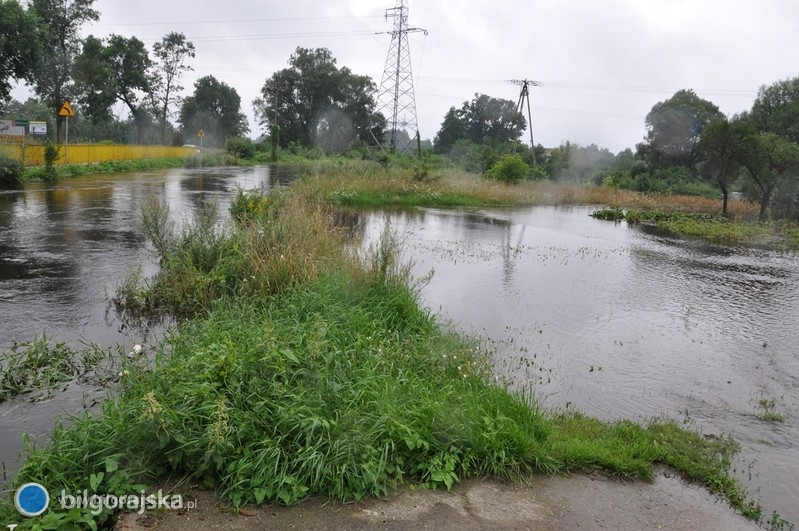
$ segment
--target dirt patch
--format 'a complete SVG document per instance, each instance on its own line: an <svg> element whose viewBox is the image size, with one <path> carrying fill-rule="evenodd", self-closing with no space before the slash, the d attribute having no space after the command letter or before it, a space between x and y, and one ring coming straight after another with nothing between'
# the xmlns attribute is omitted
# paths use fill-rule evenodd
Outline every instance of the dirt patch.
<svg viewBox="0 0 799 531"><path fill-rule="evenodd" d="M183 495L197 501L198 509L188 512L166 512L156 515L126 514L117 524L117 531L163 530L170 531L225 529L238 530L294 530L313 529L326 530L363 529L378 530L425 529L450 530L479 529L540 530L591 529L742 530L758 529L757 525L737 514L725 503L718 500L699 487L689 485L666 472L659 472L654 482L623 482L599 477L579 475L571 477L537 477L530 486L521 486L496 480L469 480L461 483L448 492L405 488L388 497L347 504L316 498L291 507L270 504L247 508L237 515L211 492L193 492Z"/></svg>

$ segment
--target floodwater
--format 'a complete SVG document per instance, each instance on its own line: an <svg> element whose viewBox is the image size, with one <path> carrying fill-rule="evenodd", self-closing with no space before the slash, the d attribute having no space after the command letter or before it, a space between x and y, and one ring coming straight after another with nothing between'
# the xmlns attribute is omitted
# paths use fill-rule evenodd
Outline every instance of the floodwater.
<svg viewBox="0 0 799 531"><path fill-rule="evenodd" d="M799 448L798 352L794 335L799 318L799 259L798 255L687 242L588 217L592 208L537 207L512 209L435 210L360 214L357 229L368 241L378 238L386 222L402 237L417 278L435 270L420 292L424 303L444 322L481 340L493 352L498 374L517 386L532 386L544 408L573 408L601 418L645 420L666 416L713 435L730 434L743 445L736 469L748 488L765 504L767 517L774 509L790 521L799 522ZM126 328L109 308L108 295L138 266L146 276L156 271L152 255L138 225L140 205L152 193L165 198L176 221L189 220L202 202L216 199L223 214L236 188L271 188L289 183L293 174L277 175L266 167L195 169L83 177L52 184L31 184L19 190L0 191L0 348L7 349L13 340L28 341L45 332L49 338L75 344L85 340L106 347L156 342L159 330ZM76 383L53 399L32 403L25 396L0 404L0 460L10 472L17 468L23 431L45 438L57 414L77 411L101 401L107 390ZM784 422L763 420L764 412L784 415Z"/></svg>
<svg viewBox="0 0 799 531"><path fill-rule="evenodd" d="M412 212L362 214L359 229L368 242L378 240L387 222L399 239L418 279L434 271L420 292L423 302L447 324L475 338L493 352L496 368L514 387L531 387L544 408L574 409L605 420L628 419L645 422L657 418L670 418L709 435L731 434L743 447L734 467L747 489L763 502L767 518L775 509L782 517L799 524L799 380L799 344L796 339L799 320L799 255L730 247L664 237L644 228L590 218L591 207L535 207L511 209L444 210L424 209ZM784 416L784 421L764 420L768 413Z"/></svg>
<svg viewBox="0 0 799 531"><path fill-rule="evenodd" d="M88 176L51 183L33 183L16 190L0 190L0 349L7 350L14 341L25 342L44 334L52 341L63 341L78 347L84 342L95 343L105 348L123 345L128 349L135 343L151 344L156 341L159 329L131 328L121 322L108 302L117 287L138 266L146 277L156 271L154 257L140 229L140 207L152 193L165 199L175 222L190 220L203 201L217 201L220 213L226 213L230 199L238 189L283 187L296 176L297 170L271 171L267 166L241 168L176 169L164 171ZM101 401L108 390L76 383L53 399L32 403L26 395L0 404L0 480L18 468L17 458L22 448L22 432L46 438L55 417L65 411L76 413Z"/></svg>

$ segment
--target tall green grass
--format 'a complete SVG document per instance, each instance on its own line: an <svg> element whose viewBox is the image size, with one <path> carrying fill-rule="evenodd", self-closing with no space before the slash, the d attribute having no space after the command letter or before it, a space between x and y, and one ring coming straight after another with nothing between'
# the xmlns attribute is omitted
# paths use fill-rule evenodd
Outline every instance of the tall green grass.
<svg viewBox="0 0 799 531"><path fill-rule="evenodd" d="M101 414L85 414L57 427L44 448L28 447L28 458L13 482L38 481L52 491L86 489L91 493L127 494L168 479L182 478L218 490L235 506L268 501L292 504L314 494L349 500L385 493L405 482L448 488L465 477L499 476L523 482L537 473L596 471L627 478L651 478L654 464L666 464L724 496L751 518L759 518L758 506L747 501L743 490L729 475L729 463L736 446L729 440L707 440L672 423L656 423L645 427L628 422L608 424L577 415L547 415L538 410L533 390L518 395L494 383L489 355L477 345L442 330L430 314L422 310L390 238L368 256L355 259L344 253L329 211L290 194L271 197L241 192L232 204L233 224L222 227L199 218L194 226L176 232L159 206L152 205L148 230L161 257L162 273L118 298L121 305L157 300L170 312L192 311L158 349L153 363L137 357L126 362L117 395L103 403ZM69 513L52 511L39 522L55 527L108 525L113 515L74 510ZM12 511L7 501L0 508L0 517Z"/></svg>

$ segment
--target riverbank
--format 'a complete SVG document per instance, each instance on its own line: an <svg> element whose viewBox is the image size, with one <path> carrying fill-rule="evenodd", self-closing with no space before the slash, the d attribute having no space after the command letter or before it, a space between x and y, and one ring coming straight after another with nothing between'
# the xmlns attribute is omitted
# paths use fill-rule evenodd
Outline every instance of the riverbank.
<svg viewBox="0 0 799 531"><path fill-rule="evenodd" d="M21 182L57 180L91 174L112 173L122 173L182 167L186 165L186 158L164 158L160 159L126 160L122 161L108 161L90 164L71 164L54 166L49 170L43 166L29 167L24 169L21 178Z"/></svg>
<svg viewBox="0 0 799 531"><path fill-rule="evenodd" d="M230 209L236 224L221 230L212 209L205 212L186 231L171 230L163 204L156 201L146 207L145 226L161 257L162 271L150 282L132 277L115 301L129 312L165 311L186 318L178 329L148 357L132 357L120 372L119 396L104 402L102 414L79 417L67 428L57 427L48 447L32 452L14 481L36 480L53 491L91 488L91 493L139 492L139 484L157 484L164 477L188 477L192 483L216 488L236 508L271 500L290 505L317 494L347 501L383 495L408 481L446 489L469 477L496 477L519 480L541 474L599 471L616 478L649 479L656 465L665 464L721 496L752 519L760 519L761 511L731 476L729 463L737 445L728 438L706 438L665 420L642 426L626 420L607 424L575 413L543 413L529 394L513 394L493 380L489 356L479 345L444 332L419 305L404 267L397 262L389 233L378 247L356 259L343 252L342 236L325 204L287 193L270 196L240 193ZM110 510L93 517L88 511L69 513L52 511L41 522L94 522L106 526L113 518Z"/></svg>
<svg viewBox="0 0 799 531"><path fill-rule="evenodd" d="M630 224L647 223L667 234L725 244L799 251L799 224L792 222L757 222L758 206L752 202L741 200L729 201L729 216L721 216L722 200L692 196L648 194L599 186L565 184L548 181L527 181L516 184L507 184L457 170L450 169L420 174L418 167L384 167L369 161L334 161L330 160L313 165L294 186L296 192L311 200L321 200L335 205L357 207L456 207L564 205L596 205L598 210L607 207L614 215L608 219L615 221L624 220Z"/></svg>

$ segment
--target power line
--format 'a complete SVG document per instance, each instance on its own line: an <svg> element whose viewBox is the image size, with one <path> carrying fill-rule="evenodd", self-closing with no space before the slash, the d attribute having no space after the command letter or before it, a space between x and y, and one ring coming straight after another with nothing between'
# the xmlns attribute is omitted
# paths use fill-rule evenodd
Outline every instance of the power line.
<svg viewBox="0 0 799 531"><path fill-rule="evenodd" d="M544 88L554 88L588 90L598 90L645 93L667 93L671 94L682 89L671 87L625 85L617 85L555 81L542 81ZM470 84L504 84L506 80L481 78L445 77L429 76L419 76L420 80L445 83ZM739 97L751 97L757 95L757 90L731 89L694 89L700 93Z"/></svg>
<svg viewBox="0 0 799 531"><path fill-rule="evenodd" d="M110 27L118 26L122 27L133 26L152 26L175 25L227 24L240 23L284 22L293 21L333 20L362 19L373 19L382 17L375 15L373 16L340 16L318 17L298 17L276 18L250 19L209 20L187 21L152 22L124 23L108 23L92 24L93 27Z"/></svg>

